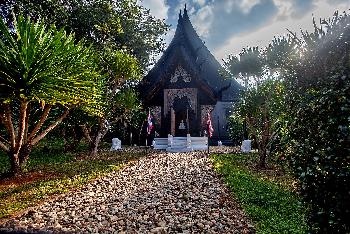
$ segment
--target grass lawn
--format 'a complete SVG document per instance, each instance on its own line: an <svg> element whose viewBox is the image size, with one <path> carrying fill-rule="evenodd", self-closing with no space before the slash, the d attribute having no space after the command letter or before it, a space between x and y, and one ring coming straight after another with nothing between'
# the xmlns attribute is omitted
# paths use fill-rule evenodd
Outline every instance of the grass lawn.
<svg viewBox="0 0 350 234"><path fill-rule="evenodd" d="M302 205L300 198L295 190L295 183L290 176L277 167L274 167L268 170L256 170L255 167L257 160L257 154L213 154L211 158L214 164L215 169L222 177L224 181L238 200L242 207L255 225L257 233L269 234L282 233L307 233L307 226L305 220L305 209Z"/></svg>
<svg viewBox="0 0 350 234"><path fill-rule="evenodd" d="M83 143L76 153L63 153L63 142L46 140L41 142L33 151L31 155L24 174L17 178L8 179L4 178L0 178L0 219L8 217L51 196L64 193L83 185L114 170L118 170L128 162L143 156L147 153L143 150L132 152L109 152L107 150L98 154L97 158L87 158L86 147ZM0 175L9 170L9 161L6 155L0 152Z"/></svg>

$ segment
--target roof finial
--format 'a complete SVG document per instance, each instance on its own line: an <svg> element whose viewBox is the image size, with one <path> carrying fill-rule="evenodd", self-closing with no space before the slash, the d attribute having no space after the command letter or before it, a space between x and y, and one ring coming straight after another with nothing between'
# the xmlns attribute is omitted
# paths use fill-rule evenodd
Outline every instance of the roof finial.
<svg viewBox="0 0 350 234"><path fill-rule="evenodd" d="M184 12L183 16L187 16L187 7L185 2L185 4Z"/></svg>
<svg viewBox="0 0 350 234"><path fill-rule="evenodd" d="M180 8L179 17L178 21L180 21L182 18L182 12Z"/></svg>

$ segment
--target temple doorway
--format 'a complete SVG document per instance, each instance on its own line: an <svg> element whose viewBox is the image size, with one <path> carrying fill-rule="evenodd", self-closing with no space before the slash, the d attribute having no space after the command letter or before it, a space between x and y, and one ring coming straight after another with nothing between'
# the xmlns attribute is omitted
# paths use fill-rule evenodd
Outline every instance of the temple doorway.
<svg viewBox="0 0 350 234"><path fill-rule="evenodd" d="M191 109L190 103L187 97L183 97L179 98L178 97L174 99L173 107L175 116L175 136L180 137L184 137L188 133L190 133L191 125L192 113L193 113Z"/></svg>

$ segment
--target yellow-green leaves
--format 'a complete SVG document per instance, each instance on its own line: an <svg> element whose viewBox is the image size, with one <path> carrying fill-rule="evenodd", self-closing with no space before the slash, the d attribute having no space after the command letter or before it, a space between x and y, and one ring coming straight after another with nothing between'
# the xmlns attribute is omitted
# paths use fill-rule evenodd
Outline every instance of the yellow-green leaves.
<svg viewBox="0 0 350 234"><path fill-rule="evenodd" d="M85 46L82 41L75 43L73 35L67 35L63 29L57 30L55 26L47 27L43 21L33 22L30 18L26 18L19 16L14 24L14 30L11 31L1 19L0 25L0 85L1 99L10 99L14 100L18 99L37 100L51 104L61 104L67 107L81 105L89 105L98 108L99 97L101 92L100 75L97 71L95 55L91 49Z"/></svg>

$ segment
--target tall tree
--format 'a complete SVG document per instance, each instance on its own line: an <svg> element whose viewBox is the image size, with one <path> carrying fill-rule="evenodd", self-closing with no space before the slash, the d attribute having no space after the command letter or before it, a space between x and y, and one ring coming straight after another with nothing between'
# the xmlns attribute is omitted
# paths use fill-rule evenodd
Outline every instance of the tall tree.
<svg viewBox="0 0 350 234"><path fill-rule="evenodd" d="M74 32L77 40L85 39L99 48L110 47L114 49L121 49L137 58L142 68L146 70L153 58L163 50L164 44L162 37L168 28L163 19L157 19L149 13L150 11L142 7L137 0L88 0L84 1L78 0L6 0L0 3L0 12L11 24L12 16L11 12L19 13L22 12L32 17L43 18L49 24L54 24L59 28L64 28L69 32Z"/></svg>
<svg viewBox="0 0 350 234"><path fill-rule="evenodd" d="M265 51L261 51L258 47L250 47L243 49L239 56L231 56L225 61L224 66L228 74L241 80L244 85L244 89L241 93L241 100L236 106L236 111L234 112L237 116L231 119L233 121L244 122L245 123L249 134L257 144L259 156L259 168L266 168L267 164L267 158L270 147L277 134L275 127L278 120L278 110L283 99L283 84L274 78L272 76L271 71L266 64L266 55Z"/></svg>
<svg viewBox="0 0 350 234"><path fill-rule="evenodd" d="M84 134L90 145L90 156L96 156L99 144L102 139L106 134L109 129L111 124L128 115L128 112L138 108L137 96L135 92L131 91L133 81L138 80L141 76L141 72L138 61L132 56L120 51L107 51L109 57L105 56L102 58L108 58L108 63L106 63L105 71L108 75L108 79L104 88L104 97L103 95L104 106L103 113L97 120L88 122L82 125ZM116 112L119 110L124 110L122 111Z"/></svg>
<svg viewBox="0 0 350 234"><path fill-rule="evenodd" d="M1 122L6 130L6 135L0 136L0 148L8 153L11 163L11 171L16 174L20 172L28 159L31 149L64 119L68 114L71 107L83 105L92 112L98 113L98 108L101 92L102 80L96 70L96 61L92 49L85 46L83 41L76 43L73 35L67 35L63 29L58 30L53 26L46 28L44 21L34 22L20 15L14 22L12 29L8 28L3 20L0 20L0 109ZM52 123L46 123L52 110L60 106L59 115Z"/></svg>
<svg viewBox="0 0 350 234"><path fill-rule="evenodd" d="M95 50L98 54L100 71L108 76L105 88L105 96L104 101L106 105L103 116L93 121L90 121L83 125L85 133L89 132L90 137L86 139L90 142L92 156L96 154L99 142L106 133L114 115L111 111L115 109L118 103L113 101L113 96L116 89L124 89L123 86L130 83L132 79L135 81L141 77L141 73L148 68L154 56L161 52L164 46L162 36L168 28L164 21L153 17L148 10L139 5L138 1L134 0L89 0L85 1L75 0L20 0L18 1L7 1L0 5L1 12L9 12L9 8L16 12L23 12L34 17L39 17L46 18L48 22L55 23L59 27L63 27L69 32L74 32L77 40L85 38L87 42L92 43ZM7 14L7 19L11 25L11 14ZM82 117L86 119L92 118Z"/></svg>

